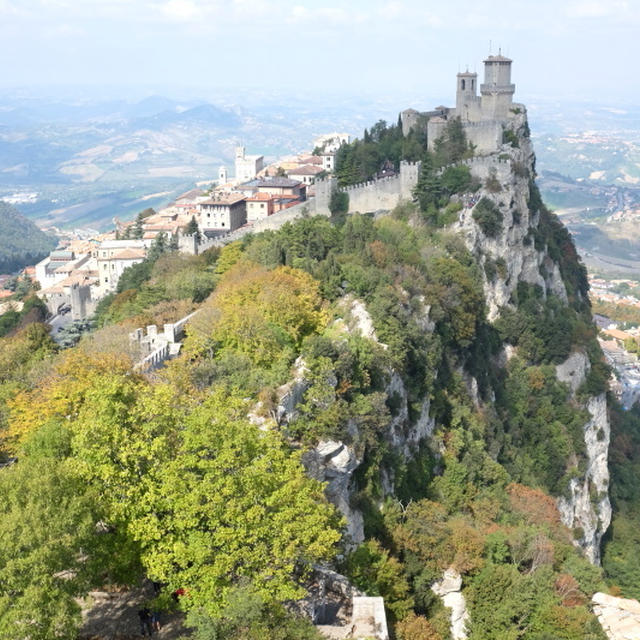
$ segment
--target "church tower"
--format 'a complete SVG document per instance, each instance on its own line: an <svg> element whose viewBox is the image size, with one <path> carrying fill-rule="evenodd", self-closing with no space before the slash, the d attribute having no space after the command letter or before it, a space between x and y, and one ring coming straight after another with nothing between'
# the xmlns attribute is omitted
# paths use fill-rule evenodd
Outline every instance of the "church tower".
<svg viewBox="0 0 640 640"><path fill-rule="evenodd" d="M512 60L500 54L490 55L484 61L484 83L480 86L482 106L482 114L485 119L503 119L507 117L513 102L513 96L515 92L515 85L511 83L511 68Z"/></svg>
<svg viewBox="0 0 640 640"><path fill-rule="evenodd" d="M476 121L480 119L480 99L477 94L477 74L467 71L463 73L457 73L457 79L456 102L456 116L460 117L463 121Z"/></svg>

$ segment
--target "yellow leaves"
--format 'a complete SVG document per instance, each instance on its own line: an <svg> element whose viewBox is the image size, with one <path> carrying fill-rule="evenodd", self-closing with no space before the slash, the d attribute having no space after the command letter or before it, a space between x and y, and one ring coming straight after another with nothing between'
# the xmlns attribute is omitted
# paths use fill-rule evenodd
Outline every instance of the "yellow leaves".
<svg viewBox="0 0 640 640"><path fill-rule="evenodd" d="M304 271L287 267L279 267L272 270L247 262L238 262L226 272L205 308L190 327L190 351L205 348L207 341L212 339L223 347L229 347L246 354L256 363L269 364L285 347L298 345L303 337L321 329L327 323L328 315L319 290L319 283Z"/></svg>
<svg viewBox="0 0 640 640"><path fill-rule="evenodd" d="M9 403L10 415L7 436L7 448L14 453L18 450L30 434L53 418L62 419L71 419L76 416L86 394L93 386L97 380L106 375L121 374L130 375L131 364L129 358L108 354L87 354L74 350L67 353L57 365L51 375L43 381L39 387L33 390L20 392Z"/></svg>

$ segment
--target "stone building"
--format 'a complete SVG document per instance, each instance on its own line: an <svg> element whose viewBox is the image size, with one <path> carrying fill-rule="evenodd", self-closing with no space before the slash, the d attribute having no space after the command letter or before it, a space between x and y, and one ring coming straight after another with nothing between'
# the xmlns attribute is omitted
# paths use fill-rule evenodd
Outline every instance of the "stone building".
<svg viewBox="0 0 640 640"><path fill-rule="evenodd" d="M199 212L198 217L198 225L201 231L206 232L215 232L219 234L225 234L242 226L247 223L246 196L240 193L219 193L215 192L213 197L200 203L198 207Z"/></svg>
<svg viewBox="0 0 640 640"><path fill-rule="evenodd" d="M302 184L313 185L319 173L320 175L325 170L320 166L307 164L295 168L291 170L287 171L287 176L292 179L304 183Z"/></svg>
<svg viewBox="0 0 640 640"><path fill-rule="evenodd" d="M274 213L274 200L275 196L265 193L258 192L246 199L247 217L247 222L251 223L255 222L271 215Z"/></svg>
<svg viewBox="0 0 640 640"><path fill-rule="evenodd" d="M429 149L433 149L436 140L441 136L450 120L458 117L462 121L468 140L479 154L491 153L497 150L502 143L504 127L523 107L512 102L516 87L511 81L511 70L512 60L500 54L490 55L484 60L484 82L478 85L478 73L467 71L457 74L456 99L456 106L452 108L438 107L433 111L421 113L413 109L407 109L400 114L404 136L418 124L421 117L427 118L427 136Z"/></svg>
<svg viewBox="0 0 640 640"><path fill-rule="evenodd" d="M96 253L99 282L97 286L97 298L101 297L115 291L121 274L129 267L145 260L149 240L112 240L102 242Z"/></svg>
<svg viewBox="0 0 640 640"><path fill-rule="evenodd" d="M256 155L246 155L246 151L245 147L241 146L236 148L235 163L235 178L237 182L243 182L255 178L264 167L264 157Z"/></svg>

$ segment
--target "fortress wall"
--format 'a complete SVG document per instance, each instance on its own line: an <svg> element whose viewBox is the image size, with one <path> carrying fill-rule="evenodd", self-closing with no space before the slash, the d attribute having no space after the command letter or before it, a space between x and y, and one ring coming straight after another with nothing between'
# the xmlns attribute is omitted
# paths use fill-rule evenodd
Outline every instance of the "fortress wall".
<svg viewBox="0 0 640 640"><path fill-rule="evenodd" d="M349 213L353 213L357 212L364 213L382 210L389 210L394 208L399 202L401 198L401 183L399 175L394 177L384 178L379 180L346 187L341 190L347 193L349 197Z"/></svg>
<svg viewBox="0 0 640 640"><path fill-rule="evenodd" d="M475 157L463 162L470 168L472 175L482 180L486 180L495 169L496 174L496 178L502 182L508 181L511 176L511 164L510 159L500 159L493 156L489 157Z"/></svg>
<svg viewBox="0 0 640 640"><path fill-rule="evenodd" d="M497 121L482 121L478 122L465 122L464 127L467 138L471 144L473 144L477 153L491 153L496 151L502 144L502 139L503 131L501 123Z"/></svg>

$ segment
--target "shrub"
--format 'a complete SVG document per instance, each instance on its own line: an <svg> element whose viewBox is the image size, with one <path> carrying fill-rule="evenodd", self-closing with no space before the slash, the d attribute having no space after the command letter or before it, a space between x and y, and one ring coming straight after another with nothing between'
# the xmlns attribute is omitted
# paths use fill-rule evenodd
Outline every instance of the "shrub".
<svg viewBox="0 0 640 640"><path fill-rule="evenodd" d="M473 218L480 227L484 234L489 237L494 237L498 235L502 229L503 215L499 210L495 203L484 196L475 206L473 212Z"/></svg>
<svg viewBox="0 0 640 640"><path fill-rule="evenodd" d="M510 144L514 148L519 148L519 142L517 136L515 132L509 129L505 129L503 132L503 141L502 139L503 144Z"/></svg>

